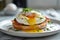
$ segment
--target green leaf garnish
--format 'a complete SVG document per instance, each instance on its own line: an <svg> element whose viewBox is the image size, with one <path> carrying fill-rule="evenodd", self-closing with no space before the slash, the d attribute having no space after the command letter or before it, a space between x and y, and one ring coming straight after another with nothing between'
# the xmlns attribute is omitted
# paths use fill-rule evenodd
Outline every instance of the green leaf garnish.
<svg viewBox="0 0 60 40"><path fill-rule="evenodd" d="M23 12L29 12L33 9L30 8L23 8Z"/></svg>
<svg viewBox="0 0 60 40"><path fill-rule="evenodd" d="M43 19L41 16L40 19Z"/></svg>
<svg viewBox="0 0 60 40"><path fill-rule="evenodd" d="M47 23L51 24L54 23L50 21Z"/></svg>
<svg viewBox="0 0 60 40"><path fill-rule="evenodd" d="M51 30L49 28L45 28L49 31Z"/></svg>

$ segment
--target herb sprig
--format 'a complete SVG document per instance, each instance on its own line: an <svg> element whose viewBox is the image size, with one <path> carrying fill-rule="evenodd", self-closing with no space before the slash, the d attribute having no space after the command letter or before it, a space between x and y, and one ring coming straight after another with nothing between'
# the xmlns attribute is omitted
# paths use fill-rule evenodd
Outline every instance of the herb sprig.
<svg viewBox="0 0 60 40"><path fill-rule="evenodd" d="M33 9L30 8L23 8L23 12L29 12Z"/></svg>
<svg viewBox="0 0 60 40"><path fill-rule="evenodd" d="M50 21L47 23L51 24L54 23Z"/></svg>

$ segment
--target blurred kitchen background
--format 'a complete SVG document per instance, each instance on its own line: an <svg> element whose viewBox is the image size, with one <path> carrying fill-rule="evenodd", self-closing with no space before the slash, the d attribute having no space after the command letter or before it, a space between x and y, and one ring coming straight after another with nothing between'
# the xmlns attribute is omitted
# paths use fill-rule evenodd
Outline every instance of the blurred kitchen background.
<svg viewBox="0 0 60 40"><path fill-rule="evenodd" d="M18 7L31 7L31 8L56 8L57 9L60 8L60 0L0 0L0 7L2 6L6 6L7 4L12 3L16 4ZM2 9L0 8L0 9Z"/></svg>
<svg viewBox="0 0 60 40"><path fill-rule="evenodd" d="M7 15L11 16L9 15L15 15L20 11L21 11L22 8L27 8L25 7L36 9L40 9L41 12L41 10L45 12L42 12L49 15L47 16L55 17L60 17L58 16L60 13L60 0L0 0L0 16ZM59 19L60 19L60 18L59 18Z"/></svg>

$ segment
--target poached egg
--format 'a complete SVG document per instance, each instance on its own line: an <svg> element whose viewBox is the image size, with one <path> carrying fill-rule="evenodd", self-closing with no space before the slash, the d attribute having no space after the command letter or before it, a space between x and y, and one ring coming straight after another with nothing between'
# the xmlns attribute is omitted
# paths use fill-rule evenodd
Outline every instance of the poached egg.
<svg viewBox="0 0 60 40"><path fill-rule="evenodd" d="M28 25L32 25L39 24L45 21L46 19L44 15L43 15L39 12L33 10L29 13L26 13L24 14L30 16L28 17L23 15L23 13L19 13L16 17L17 22L21 24ZM34 16L32 19L31 14L35 13L36 14L35 17Z"/></svg>

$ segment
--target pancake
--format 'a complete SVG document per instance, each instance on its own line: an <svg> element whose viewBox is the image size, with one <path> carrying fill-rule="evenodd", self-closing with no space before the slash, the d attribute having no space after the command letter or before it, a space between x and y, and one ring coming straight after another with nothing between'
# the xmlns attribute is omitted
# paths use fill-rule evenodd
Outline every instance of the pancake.
<svg viewBox="0 0 60 40"><path fill-rule="evenodd" d="M16 20L15 18L12 22L14 28L18 30L35 30L45 28L47 24L50 20L51 19L45 18L47 19L43 22L39 24L31 25L27 25L21 24L16 21Z"/></svg>

